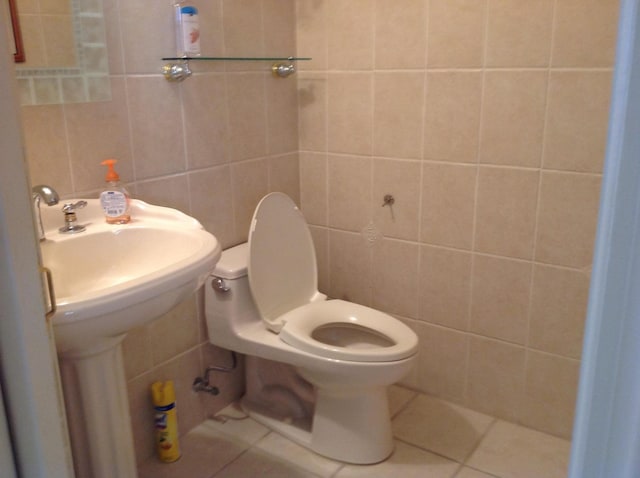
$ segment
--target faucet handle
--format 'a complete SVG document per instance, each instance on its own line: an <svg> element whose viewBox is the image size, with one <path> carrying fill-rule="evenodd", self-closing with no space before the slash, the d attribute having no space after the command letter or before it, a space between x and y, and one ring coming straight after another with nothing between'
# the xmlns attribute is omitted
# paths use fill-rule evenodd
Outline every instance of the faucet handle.
<svg viewBox="0 0 640 478"><path fill-rule="evenodd" d="M65 203L63 206L62 210L65 214L69 213L73 213L78 209L84 208L88 204L85 200L81 200L75 203Z"/></svg>

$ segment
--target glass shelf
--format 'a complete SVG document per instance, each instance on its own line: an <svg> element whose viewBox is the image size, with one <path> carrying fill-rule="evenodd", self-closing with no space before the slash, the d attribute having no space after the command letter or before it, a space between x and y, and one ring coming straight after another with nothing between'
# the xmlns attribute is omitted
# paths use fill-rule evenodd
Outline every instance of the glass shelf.
<svg viewBox="0 0 640 478"><path fill-rule="evenodd" d="M161 60L168 61L308 61L312 59L308 57L209 57L202 56L198 57L165 57Z"/></svg>

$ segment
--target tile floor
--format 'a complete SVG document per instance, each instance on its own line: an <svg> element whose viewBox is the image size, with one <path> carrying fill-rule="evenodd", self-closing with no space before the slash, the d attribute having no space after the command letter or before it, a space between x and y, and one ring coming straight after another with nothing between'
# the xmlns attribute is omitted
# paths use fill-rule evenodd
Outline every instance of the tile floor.
<svg viewBox="0 0 640 478"><path fill-rule="evenodd" d="M374 465L349 465L319 456L273 432L249 418L242 418L243 414L232 405L219 414L234 417L223 423L215 420L208 420L191 431L181 439L182 459L172 464L164 464L153 458L139 466L139 478L238 478L253 477L294 478L384 478L389 477L418 478L566 478L570 445L568 441L513 424L443 401L399 387L391 387L389 396L396 446L394 453L387 461Z"/></svg>

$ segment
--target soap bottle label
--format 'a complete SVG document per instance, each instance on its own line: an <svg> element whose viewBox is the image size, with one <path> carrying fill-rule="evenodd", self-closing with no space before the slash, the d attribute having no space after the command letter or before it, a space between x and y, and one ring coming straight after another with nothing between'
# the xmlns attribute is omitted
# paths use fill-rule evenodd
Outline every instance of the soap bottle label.
<svg viewBox="0 0 640 478"><path fill-rule="evenodd" d="M198 17L198 9L192 6L185 6L180 8L180 19L182 34L182 44L184 55L192 57L200 55L200 31Z"/></svg>
<svg viewBox="0 0 640 478"><path fill-rule="evenodd" d="M105 191L100 194L100 200L101 206L106 217L118 217L124 215L127 210L128 203L126 195L124 193L117 191Z"/></svg>

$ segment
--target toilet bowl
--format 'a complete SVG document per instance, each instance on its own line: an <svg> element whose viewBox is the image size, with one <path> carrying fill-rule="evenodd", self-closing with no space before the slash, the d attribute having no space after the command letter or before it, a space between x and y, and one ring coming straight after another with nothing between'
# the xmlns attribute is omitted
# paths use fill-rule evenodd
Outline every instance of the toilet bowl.
<svg viewBox="0 0 640 478"><path fill-rule="evenodd" d="M225 250L205 288L205 311L210 343L245 354L293 365L300 375L315 387L316 401L310 430L302 430L287 423L256 414L255 418L300 444L330 458L351 463L366 464L382 461L392 453L393 446L386 388L408 373L416 356L418 341L416 334L399 320L371 308L341 300L329 300L317 290L317 268L314 247L308 227L301 213L289 197L281 193L271 193L263 198L257 207L252 220L248 243Z"/></svg>

